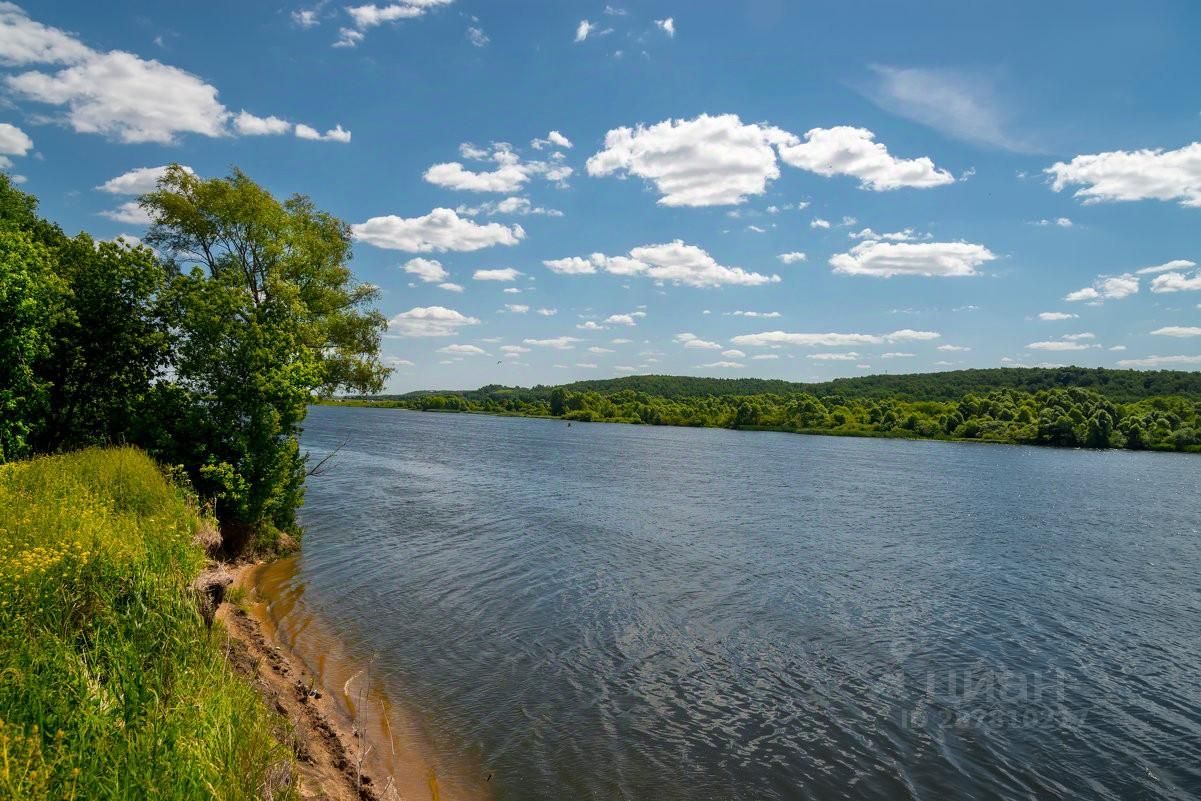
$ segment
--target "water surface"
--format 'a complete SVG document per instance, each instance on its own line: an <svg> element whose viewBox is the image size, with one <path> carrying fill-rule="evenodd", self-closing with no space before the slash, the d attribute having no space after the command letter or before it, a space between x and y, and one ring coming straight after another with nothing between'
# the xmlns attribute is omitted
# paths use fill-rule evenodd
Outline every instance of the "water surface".
<svg viewBox="0 0 1201 801"><path fill-rule="evenodd" d="M457 784L485 786L496 799L1029 799L1186 799L1201 792L1201 460L1189 456L644 427L320 406L310 412L303 443L317 458L343 444L329 471L310 482L303 519L308 531L292 581L306 611L343 630L347 643L417 718L436 756Z"/></svg>

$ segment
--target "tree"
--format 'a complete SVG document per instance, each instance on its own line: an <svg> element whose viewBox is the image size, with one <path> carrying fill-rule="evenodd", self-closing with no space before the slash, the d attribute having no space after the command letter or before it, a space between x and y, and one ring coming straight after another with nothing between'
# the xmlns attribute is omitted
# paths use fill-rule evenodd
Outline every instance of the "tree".
<svg viewBox="0 0 1201 801"><path fill-rule="evenodd" d="M52 272L49 252L28 231L0 229L0 354L4 354L0 361L0 462L24 456L30 452L30 438L46 417L49 383L37 374L37 367L49 354L54 322L60 311L63 288Z"/></svg>
<svg viewBox="0 0 1201 801"><path fill-rule="evenodd" d="M351 258L349 226L315 207L309 198L297 195L281 203L237 169L227 178L201 179L172 164L155 190L140 201L154 221L145 240L162 251L176 275L165 293L167 320L173 335L170 383L155 390L159 404L182 414L159 422L155 440L163 458L187 465L200 492L217 498L217 514L227 528L246 536L273 528L292 529L303 492L304 460L297 441L309 402L337 391L378 391L389 371L380 364L377 351L387 321L370 305L377 295L376 287L355 283L346 262Z"/></svg>

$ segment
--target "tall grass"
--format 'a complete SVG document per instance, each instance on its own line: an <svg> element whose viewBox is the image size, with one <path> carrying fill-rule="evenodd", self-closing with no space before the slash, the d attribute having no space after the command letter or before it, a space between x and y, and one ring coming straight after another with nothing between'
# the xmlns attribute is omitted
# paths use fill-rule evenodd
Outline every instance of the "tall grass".
<svg viewBox="0 0 1201 801"><path fill-rule="evenodd" d="M185 492L171 485L147 456L132 448L84 451L0 466L0 799L242 799L291 796L291 756L272 733L275 723L253 690L228 666L219 633L208 634L188 586L205 561L192 539L201 520Z"/></svg>

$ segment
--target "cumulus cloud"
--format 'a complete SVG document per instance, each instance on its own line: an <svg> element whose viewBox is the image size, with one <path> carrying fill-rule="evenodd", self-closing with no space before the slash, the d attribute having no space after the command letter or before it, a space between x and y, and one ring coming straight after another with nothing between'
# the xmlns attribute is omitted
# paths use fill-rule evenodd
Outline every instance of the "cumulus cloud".
<svg viewBox="0 0 1201 801"><path fill-rule="evenodd" d="M895 232L878 233L869 227L856 232L851 232L847 234L850 239L867 240L908 241L912 241L918 238L913 229L908 228Z"/></svg>
<svg viewBox="0 0 1201 801"><path fill-rule="evenodd" d="M465 290L461 285L451 282L438 283L438 288L457 293L461 293Z"/></svg>
<svg viewBox="0 0 1201 801"><path fill-rule="evenodd" d="M256 117L245 112L235 115L219 101L217 88L191 73L153 59L147 60L126 51L95 51L70 34L32 20L24 10L10 3L0 3L0 62L10 66L44 65L53 68L47 71L31 70L4 77L4 84L15 97L62 109L62 121L76 132L98 134L120 142L173 144L181 134L197 134L210 137L244 134L275 133L282 121L272 117Z"/></svg>
<svg viewBox="0 0 1201 801"><path fill-rule="evenodd" d="M570 257L543 261L546 267L557 273L567 275L591 274L602 271L624 276L644 276L655 280L698 287L714 287L728 284L752 286L781 281L778 275L765 275L747 271L739 267L728 267L720 264L701 248L676 240L669 243L632 248L628 256L607 256L601 253L594 253L587 257Z"/></svg>
<svg viewBox="0 0 1201 801"><path fill-rule="evenodd" d="M849 253L837 254L828 260L836 273L882 277L905 275L936 277L955 277L976 275L978 266L996 258L990 250L982 245L960 242L940 242L917 243L874 241L859 242Z"/></svg>
<svg viewBox="0 0 1201 801"><path fill-rule="evenodd" d="M1187 270L1196 267L1196 263L1190 260L1181 259L1177 259L1158 265L1150 266L1137 270L1135 274L1155 274L1172 271Z"/></svg>
<svg viewBox="0 0 1201 801"><path fill-rule="evenodd" d="M417 257L408 261L401 267L405 272L416 276L422 281L428 283L436 283L443 282L450 276L441 263L436 260Z"/></svg>
<svg viewBox="0 0 1201 801"><path fill-rule="evenodd" d="M505 308L509 313L518 314L526 314L529 310L530 306L523 304L505 304Z"/></svg>
<svg viewBox="0 0 1201 801"><path fill-rule="evenodd" d="M793 166L808 170L827 177L842 175L859 178L861 188L876 191L887 191L904 187L927 188L953 183L956 179L948 171L937 168L929 157L903 159L892 156L883 144L875 141L874 133L866 129L847 126L838 126L826 129L816 128L806 132L804 142L797 141L779 146L781 160Z"/></svg>
<svg viewBox="0 0 1201 801"><path fill-rule="evenodd" d="M672 339L686 348L691 349L723 350L723 346L715 342L704 340L691 333L679 333Z"/></svg>
<svg viewBox="0 0 1201 801"><path fill-rule="evenodd" d="M489 281L510 282L515 280L524 273L512 268L498 268L496 269L484 269L476 270L473 274L473 279L479 281Z"/></svg>
<svg viewBox="0 0 1201 801"><path fill-rule="evenodd" d="M816 229L828 229L831 227L831 223L827 220L815 217L810 222L810 227Z"/></svg>
<svg viewBox="0 0 1201 801"><path fill-rule="evenodd" d="M844 353L830 352L807 354L806 358L819 361L855 361L861 358L859 354L853 351Z"/></svg>
<svg viewBox="0 0 1201 801"><path fill-rule="evenodd" d="M401 0L383 5L368 4L355 7L348 7L344 9L351 19L351 25L339 29L339 37L333 47L355 47L364 39L366 32L372 28L388 23L412 19L422 16L429 11L440 6L449 5L454 0Z"/></svg>
<svg viewBox="0 0 1201 801"><path fill-rule="evenodd" d="M307 140L320 141L331 141L343 143L350 143L352 135L351 132L346 130L339 124L334 129L330 129L322 133L310 126L303 124L297 124L294 129L296 137Z"/></svg>
<svg viewBox="0 0 1201 801"><path fill-rule="evenodd" d="M804 252L796 251L782 253L777 256L778 260L785 264L795 264L806 260L807 256Z"/></svg>
<svg viewBox="0 0 1201 801"><path fill-rule="evenodd" d="M1152 335L1156 335L1183 338L1201 336L1201 327L1191 326L1165 326L1151 332Z"/></svg>
<svg viewBox="0 0 1201 801"><path fill-rule="evenodd" d="M733 361L723 360L698 365L699 368L724 369L740 369L744 367L744 364Z"/></svg>
<svg viewBox="0 0 1201 801"><path fill-rule="evenodd" d="M1121 299L1137 293L1139 289L1139 280L1134 274L1126 273L1118 276L1104 277L1098 279L1090 286L1068 293L1063 299L1068 302L1090 301L1096 303L1109 299Z"/></svg>
<svg viewBox="0 0 1201 801"><path fill-rule="evenodd" d="M520 225L507 226L497 223L478 224L471 220L462 218L453 210L445 208L435 208L428 214L413 218L404 218L393 215L374 217L362 223L351 225L352 233L355 238L381 248L420 253L454 251L467 252L497 245L514 246L526 236Z"/></svg>
<svg viewBox="0 0 1201 801"><path fill-rule="evenodd" d="M428 183L459 191L511 193L518 191L534 176L541 176L548 180L562 185L573 172L572 168L557 160L548 161L523 161L508 143L493 143L491 150L486 150L467 143L460 144L460 153L464 159L489 162L495 165L491 170L472 170L460 162L447 162L431 165L422 176ZM511 204L520 202L510 199Z"/></svg>
<svg viewBox="0 0 1201 801"><path fill-rule="evenodd" d="M1041 341L1030 343L1025 347L1032 350L1053 351L1079 351L1088 349L1095 346L1076 341L1066 340L1053 340L1051 341Z"/></svg>
<svg viewBox="0 0 1201 801"><path fill-rule="evenodd" d="M487 352L478 346L467 344L453 344L438 349L438 352L447 354L464 356L487 355Z"/></svg>
<svg viewBox="0 0 1201 801"><path fill-rule="evenodd" d="M737 310L736 311L725 313L725 315L752 318L778 318L783 315L777 311L766 312Z"/></svg>
<svg viewBox="0 0 1201 801"><path fill-rule="evenodd" d="M158 182L168 169L168 165L135 168L115 177L96 187L97 190L111 194L132 195L142 195L156 190ZM185 165L181 165L182 169L189 174L194 174L193 169Z"/></svg>
<svg viewBox="0 0 1201 801"><path fill-rule="evenodd" d="M1189 277L1182 273L1171 272L1156 276L1151 282L1151 292L1156 293L1168 293L1182 291L1190 291L1201 290L1201 270Z"/></svg>
<svg viewBox="0 0 1201 801"><path fill-rule="evenodd" d="M530 141L530 146L536 150L540 150L547 147L556 147L566 149L572 149L573 143L564 135L556 130L550 130L545 138L536 138Z"/></svg>
<svg viewBox="0 0 1201 801"><path fill-rule="evenodd" d="M966 352L971 350L971 347L949 344L946 344L938 346L937 350L945 352Z"/></svg>
<svg viewBox="0 0 1201 801"><path fill-rule="evenodd" d="M730 340L735 345L766 347L781 345L787 345L809 347L845 347L936 340L942 335L936 332L902 329L888 334L878 335L855 333L793 333L781 331L775 331L735 336Z"/></svg>
<svg viewBox="0 0 1201 801"><path fill-rule="evenodd" d="M10 156L25 156L33 146L32 139L21 129L9 123L0 123L0 169L6 169L12 165Z"/></svg>
<svg viewBox="0 0 1201 801"><path fill-rule="evenodd" d="M286 120L273 116L259 117L242 109L233 119L233 127L237 133L250 136L261 135L278 135L285 134L292 130L292 124Z"/></svg>
<svg viewBox="0 0 1201 801"><path fill-rule="evenodd" d="M636 324L635 315L631 314L613 314L604 320L604 324L635 326Z"/></svg>
<svg viewBox="0 0 1201 801"><path fill-rule="evenodd" d="M1043 312L1038 315L1039 319L1043 321L1059 321L1078 318L1078 315L1070 313L1058 312Z"/></svg>
<svg viewBox="0 0 1201 801"><path fill-rule="evenodd" d="M476 318L467 316L455 310L440 306L415 307L392 318L388 324L388 335L403 337L441 337L456 335L464 326L477 325L480 321Z"/></svg>
<svg viewBox="0 0 1201 801"><path fill-rule="evenodd" d="M670 38L674 38L676 31L673 17L667 17L666 19L658 20L654 20L654 24Z"/></svg>
<svg viewBox="0 0 1201 801"><path fill-rule="evenodd" d="M129 201L121 204L115 209L102 211L98 214L114 221L134 225L150 225L153 221L149 214L135 201Z"/></svg>
<svg viewBox="0 0 1201 801"><path fill-rule="evenodd" d="M703 114L691 120L667 120L650 126L622 127L607 131L604 148L587 160L587 171L592 177L618 174L638 176L654 184L661 194L660 204L668 206L710 206L742 203L750 195L764 194L768 182L779 176L776 154L771 143L785 141L789 134L774 127L742 123L738 116L731 114L713 116Z"/></svg>
<svg viewBox="0 0 1201 801"><path fill-rule="evenodd" d="M579 338L568 336L559 336L561 337L541 339L527 338L523 340L524 344L533 346L558 350L570 350L574 348L576 343L585 341Z"/></svg>
<svg viewBox="0 0 1201 801"><path fill-rule="evenodd" d="M952 175L935 167L929 158L898 159L890 155L884 145L874 141L874 133L865 129L845 127L809 130L803 139L769 124L744 124L736 114L702 115L692 119L670 119L656 124L612 129L606 135L604 148L589 159L586 168L591 176L633 175L651 182L660 192L659 204L670 206L703 206L740 204L750 196L764 194L767 184L780 176L778 161L825 176L846 175L858 177L862 188L878 191L907 187L930 187L955 181Z"/></svg>
<svg viewBox="0 0 1201 801"><path fill-rule="evenodd" d="M1155 199L1165 201L1175 200L1186 207L1201 207L1201 142L1195 142L1175 150L1147 149L1132 151L1115 151L1076 156L1069 162L1058 162L1043 171L1052 177L1052 189L1058 192L1070 186L1080 186L1073 195L1087 204L1103 202Z"/></svg>

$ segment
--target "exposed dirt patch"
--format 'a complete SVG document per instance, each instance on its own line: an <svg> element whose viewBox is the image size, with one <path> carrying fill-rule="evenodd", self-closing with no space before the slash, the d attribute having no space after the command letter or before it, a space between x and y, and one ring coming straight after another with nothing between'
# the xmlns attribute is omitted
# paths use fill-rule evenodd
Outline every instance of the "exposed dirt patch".
<svg viewBox="0 0 1201 801"><path fill-rule="evenodd" d="M314 686L314 680L282 650L268 642L259 623L243 609L225 604L217 610L217 619L222 621L228 636L228 657L236 669L249 678L269 706L287 719L290 727L284 738L296 755L301 798L334 801L385 801L390 795L387 785L381 787L364 770L359 754L362 749L352 725L345 721L329 697Z"/></svg>

